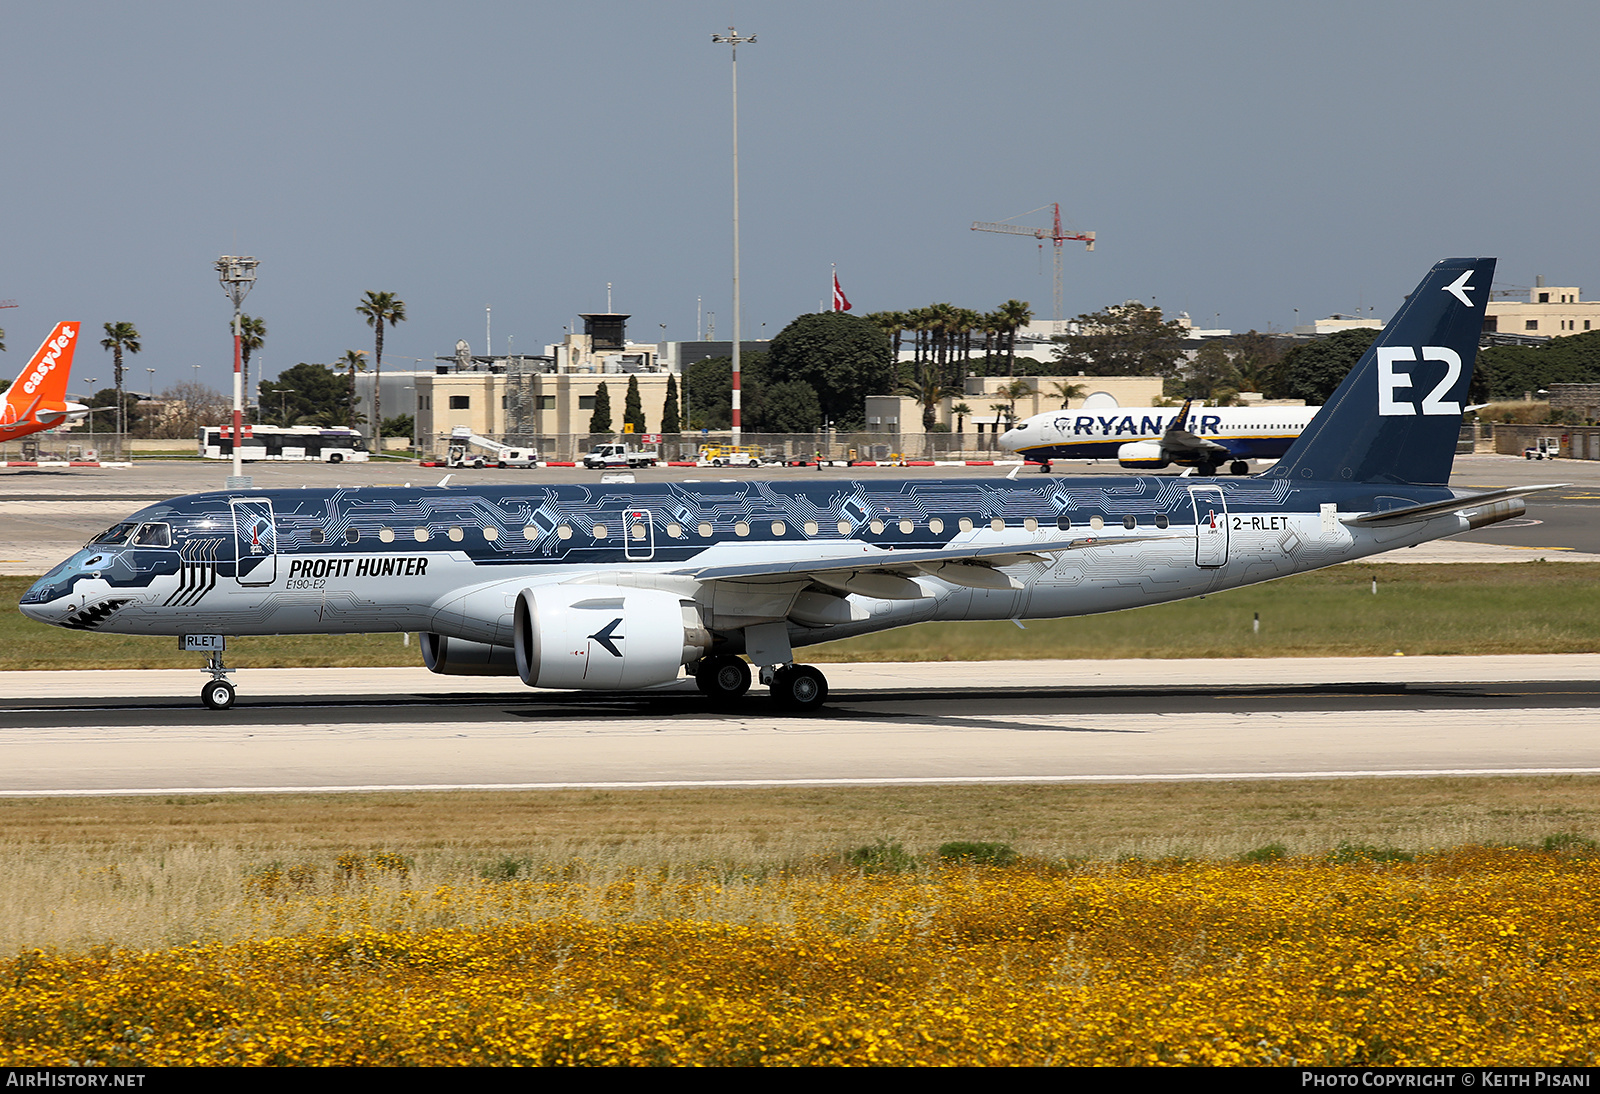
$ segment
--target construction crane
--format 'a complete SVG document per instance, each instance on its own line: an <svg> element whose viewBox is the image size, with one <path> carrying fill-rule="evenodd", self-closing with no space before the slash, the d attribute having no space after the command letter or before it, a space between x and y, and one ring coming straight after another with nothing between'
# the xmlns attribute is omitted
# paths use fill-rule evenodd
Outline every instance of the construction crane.
<svg viewBox="0 0 1600 1094"><path fill-rule="evenodd" d="M15 300L0 300L0 309L10 308L14 308L18 306Z"/></svg>
<svg viewBox="0 0 1600 1094"><path fill-rule="evenodd" d="M1053 296L1055 333L1061 333L1063 289L1062 264L1062 244L1067 240L1086 242L1086 251L1094 251L1096 232L1063 231L1059 203L1052 203L1017 216L1026 216L1047 208L1053 209L1053 229L1033 228L1002 222L973 222L971 230L1030 236L1038 240L1041 249L1046 238L1054 243L1054 273Z"/></svg>

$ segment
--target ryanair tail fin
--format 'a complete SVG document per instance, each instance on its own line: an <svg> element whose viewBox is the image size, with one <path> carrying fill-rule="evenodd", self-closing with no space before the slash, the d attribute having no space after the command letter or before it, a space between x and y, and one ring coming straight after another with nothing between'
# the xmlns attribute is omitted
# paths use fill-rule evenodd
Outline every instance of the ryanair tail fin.
<svg viewBox="0 0 1600 1094"><path fill-rule="evenodd" d="M1496 261L1492 258L1447 259L1435 265L1268 476L1327 481L1446 484L1450 474Z"/></svg>
<svg viewBox="0 0 1600 1094"><path fill-rule="evenodd" d="M48 411L62 412L67 409L66 398L67 385L80 327L79 322L63 322L58 324L5 393L2 424L20 423Z"/></svg>

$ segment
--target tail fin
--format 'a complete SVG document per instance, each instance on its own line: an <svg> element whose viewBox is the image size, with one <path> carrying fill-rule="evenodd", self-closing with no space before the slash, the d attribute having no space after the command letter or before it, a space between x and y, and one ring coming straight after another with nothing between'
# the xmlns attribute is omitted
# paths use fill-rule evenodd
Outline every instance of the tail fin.
<svg viewBox="0 0 1600 1094"><path fill-rule="evenodd" d="M1436 264L1275 467L1266 473L1270 476L1335 481L1446 484L1450 474L1496 260L1492 258L1456 258Z"/></svg>
<svg viewBox="0 0 1600 1094"><path fill-rule="evenodd" d="M66 406L65 398L70 371L80 327L79 322L63 322L58 324L5 393L4 421L19 422L43 410L63 410Z"/></svg>

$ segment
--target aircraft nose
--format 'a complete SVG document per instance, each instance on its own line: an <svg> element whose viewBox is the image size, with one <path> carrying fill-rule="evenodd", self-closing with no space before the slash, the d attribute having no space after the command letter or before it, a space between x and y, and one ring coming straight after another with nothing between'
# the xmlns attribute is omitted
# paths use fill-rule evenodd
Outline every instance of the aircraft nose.
<svg viewBox="0 0 1600 1094"><path fill-rule="evenodd" d="M38 622L53 623L65 614L67 587L66 583L61 582L52 574L39 579L19 599L19 609L23 615Z"/></svg>

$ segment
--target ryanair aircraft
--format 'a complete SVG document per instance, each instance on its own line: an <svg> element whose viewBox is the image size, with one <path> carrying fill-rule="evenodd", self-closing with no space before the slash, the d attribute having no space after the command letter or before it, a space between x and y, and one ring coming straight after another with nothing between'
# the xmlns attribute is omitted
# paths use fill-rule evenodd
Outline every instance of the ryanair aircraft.
<svg viewBox="0 0 1600 1094"><path fill-rule="evenodd" d="M1172 464L1197 468L1202 474L1213 475L1223 463L1236 475L1248 474L1250 460L1276 460L1282 457L1315 415L1316 407L1204 407L1191 413L1190 401L1177 410L1151 407L1062 410L1031 416L1001 435L1000 447L1046 465L1052 459L1115 460L1128 469L1160 470Z"/></svg>
<svg viewBox="0 0 1600 1094"><path fill-rule="evenodd" d="M58 626L115 633L179 636L185 648L210 652L205 704L226 709L235 699L221 656L228 635L420 631L427 667L438 673L518 675L529 686L566 689L637 689L669 684L687 669L712 702L733 703L749 689L752 664L782 709L812 711L827 699L827 682L815 666L795 664L795 648L929 620L1024 619L1090 614L1203 595L1430 541L1516 516L1534 487L1468 494L1446 486L1495 260L1454 258L1437 264L1280 462L1262 475L1214 480L1145 476L1003 480L833 480L220 491L149 506L114 526L39 580L20 601L26 616Z"/></svg>

